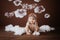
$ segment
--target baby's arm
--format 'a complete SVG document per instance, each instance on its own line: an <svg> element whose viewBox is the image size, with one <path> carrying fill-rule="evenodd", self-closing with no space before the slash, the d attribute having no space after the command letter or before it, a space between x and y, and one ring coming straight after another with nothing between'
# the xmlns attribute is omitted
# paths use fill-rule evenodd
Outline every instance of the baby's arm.
<svg viewBox="0 0 60 40"><path fill-rule="evenodd" d="M29 28L29 23L27 22L25 29L26 30L26 34L29 35L31 34L31 32Z"/></svg>
<svg viewBox="0 0 60 40"><path fill-rule="evenodd" d="M37 22L34 24L36 25L35 30L36 31L38 32L39 31L39 27Z"/></svg>

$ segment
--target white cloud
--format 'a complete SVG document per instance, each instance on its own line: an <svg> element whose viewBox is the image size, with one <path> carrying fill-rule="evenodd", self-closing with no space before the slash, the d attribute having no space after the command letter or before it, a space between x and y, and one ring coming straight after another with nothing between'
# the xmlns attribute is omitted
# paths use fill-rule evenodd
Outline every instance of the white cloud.
<svg viewBox="0 0 60 40"><path fill-rule="evenodd" d="M20 0L16 0L12 2L14 3L13 4L16 6L18 6L22 5L22 1Z"/></svg>
<svg viewBox="0 0 60 40"><path fill-rule="evenodd" d="M5 14L6 17L10 17L14 16L14 13L12 12L8 13L7 11Z"/></svg>
<svg viewBox="0 0 60 40"><path fill-rule="evenodd" d="M44 16L44 18L49 18L50 16L51 15L46 13Z"/></svg>
<svg viewBox="0 0 60 40"><path fill-rule="evenodd" d="M40 2L42 0L33 0L36 2Z"/></svg>
<svg viewBox="0 0 60 40"><path fill-rule="evenodd" d="M27 10L23 9L18 9L13 13L15 13L15 17L18 18L22 18L27 15Z"/></svg>
<svg viewBox="0 0 60 40"><path fill-rule="evenodd" d="M41 5L42 6L38 6L34 9L34 13L41 13L45 11L45 8ZM42 8L42 9L41 10L41 8Z"/></svg>
<svg viewBox="0 0 60 40"><path fill-rule="evenodd" d="M52 30L55 30L55 28L51 27L48 25L44 25L40 26L39 30L40 28L40 32L46 32L47 31L48 32Z"/></svg>
<svg viewBox="0 0 60 40"><path fill-rule="evenodd" d="M15 25L14 28L15 29L14 32L15 32L14 35L23 35L21 34L25 33L25 28L23 27L18 26L20 25Z"/></svg>
<svg viewBox="0 0 60 40"><path fill-rule="evenodd" d="M36 4L22 4L22 6L21 4L22 8L30 10L36 7L38 5Z"/></svg>
<svg viewBox="0 0 60 40"><path fill-rule="evenodd" d="M12 0L7 0L10 1L14 1Z"/></svg>
<svg viewBox="0 0 60 40"><path fill-rule="evenodd" d="M6 32L11 31L12 31L13 27L13 26L14 25L10 24L6 26L5 27L5 31L8 31Z"/></svg>
<svg viewBox="0 0 60 40"><path fill-rule="evenodd" d="M28 4L23 4L21 5L23 9L27 9Z"/></svg>
<svg viewBox="0 0 60 40"><path fill-rule="evenodd" d="M14 35L23 35L21 34L25 33L25 28L24 27L20 27L19 25L12 26L14 25L10 24L6 26L5 27L5 31L10 32L8 31L14 32Z"/></svg>
<svg viewBox="0 0 60 40"><path fill-rule="evenodd" d="M28 9L32 9L36 7L38 5L36 4L29 4L27 8Z"/></svg>
<svg viewBox="0 0 60 40"><path fill-rule="evenodd" d="M14 14L15 13L11 12L9 14L10 17L14 16Z"/></svg>

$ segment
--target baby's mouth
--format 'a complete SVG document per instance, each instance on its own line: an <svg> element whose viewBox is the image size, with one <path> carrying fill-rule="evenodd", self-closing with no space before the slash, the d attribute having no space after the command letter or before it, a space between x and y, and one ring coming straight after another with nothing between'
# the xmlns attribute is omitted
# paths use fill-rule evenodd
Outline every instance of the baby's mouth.
<svg viewBox="0 0 60 40"><path fill-rule="evenodd" d="M29 22L33 24L35 22L33 21Z"/></svg>

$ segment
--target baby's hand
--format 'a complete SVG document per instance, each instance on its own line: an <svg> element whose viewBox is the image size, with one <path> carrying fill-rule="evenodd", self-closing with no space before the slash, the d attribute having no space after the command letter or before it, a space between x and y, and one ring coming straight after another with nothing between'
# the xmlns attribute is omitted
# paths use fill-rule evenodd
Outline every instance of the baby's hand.
<svg viewBox="0 0 60 40"><path fill-rule="evenodd" d="M25 34L30 35L32 34L28 32L28 33Z"/></svg>

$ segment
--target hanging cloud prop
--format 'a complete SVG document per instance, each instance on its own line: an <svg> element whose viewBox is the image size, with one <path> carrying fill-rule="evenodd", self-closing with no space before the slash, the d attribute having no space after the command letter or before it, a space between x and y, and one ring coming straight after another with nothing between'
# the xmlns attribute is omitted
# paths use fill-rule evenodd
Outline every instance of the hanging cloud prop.
<svg viewBox="0 0 60 40"><path fill-rule="evenodd" d="M20 0L17 0L13 1L13 4L16 6L20 6L22 3L22 1Z"/></svg>
<svg viewBox="0 0 60 40"><path fill-rule="evenodd" d="M38 6L34 9L34 13L41 13L45 11L45 8L41 5L42 6Z"/></svg>
<svg viewBox="0 0 60 40"><path fill-rule="evenodd" d="M44 16L44 18L49 18L50 16L51 15L46 13Z"/></svg>
<svg viewBox="0 0 60 40"><path fill-rule="evenodd" d="M21 5L23 9L27 9L30 10L36 7L38 5L36 4L23 4Z"/></svg>
<svg viewBox="0 0 60 40"><path fill-rule="evenodd" d="M27 10L23 9L18 9L13 13L15 13L15 17L18 18L22 18L27 15Z"/></svg>
<svg viewBox="0 0 60 40"><path fill-rule="evenodd" d="M6 17L10 17L14 16L14 13L12 12L8 13L7 11L5 14Z"/></svg>
<svg viewBox="0 0 60 40"><path fill-rule="evenodd" d="M21 5L23 9L27 9L28 4L23 4Z"/></svg>
<svg viewBox="0 0 60 40"><path fill-rule="evenodd" d="M37 5L38 4L29 4L27 7L27 9L32 10L30 9L34 9Z"/></svg>
<svg viewBox="0 0 60 40"><path fill-rule="evenodd" d="M40 2L42 0L33 0L36 2Z"/></svg>
<svg viewBox="0 0 60 40"><path fill-rule="evenodd" d="M14 0L7 0L11 2L12 1Z"/></svg>

